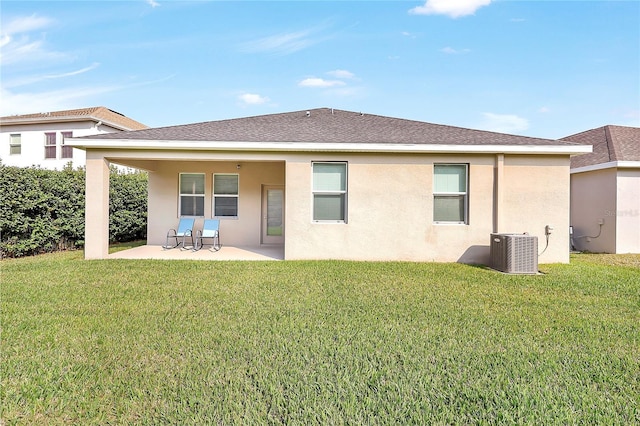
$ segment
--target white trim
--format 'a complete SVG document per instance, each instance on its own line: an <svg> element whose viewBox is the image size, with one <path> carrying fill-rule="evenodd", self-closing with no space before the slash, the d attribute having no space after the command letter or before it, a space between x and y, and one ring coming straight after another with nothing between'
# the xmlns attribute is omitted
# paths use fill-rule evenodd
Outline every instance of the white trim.
<svg viewBox="0 0 640 426"><path fill-rule="evenodd" d="M106 139L75 138L69 141L69 145L82 149L121 149L132 150L136 149L155 150L208 150L231 151L274 151L297 152L370 152L401 153L443 153L538 154L575 155L592 152L592 145L484 145L420 144L368 143L351 143L285 142L250 142L155 140Z"/></svg>
<svg viewBox="0 0 640 426"><path fill-rule="evenodd" d="M103 125L124 131L136 130L125 125L116 123L108 119L99 118L93 115L82 115L80 116L48 116L25 118L17 118L9 117L0 121L0 125L5 127L10 126L41 124L51 124L77 122L92 122L95 127L98 125ZM136 129L140 131L145 129Z"/></svg>
<svg viewBox="0 0 640 426"><path fill-rule="evenodd" d="M606 169L613 168L640 168L640 161L615 161L611 162L603 163L581 167L575 168L570 170L571 174L579 173L588 172Z"/></svg>

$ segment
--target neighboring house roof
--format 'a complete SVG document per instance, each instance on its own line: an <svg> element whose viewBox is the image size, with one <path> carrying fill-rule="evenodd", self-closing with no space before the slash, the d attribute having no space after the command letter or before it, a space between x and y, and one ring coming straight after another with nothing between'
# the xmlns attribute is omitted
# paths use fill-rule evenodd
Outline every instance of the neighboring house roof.
<svg viewBox="0 0 640 426"><path fill-rule="evenodd" d="M136 130L147 129L147 126L132 119L122 114L102 106L96 107L68 110L9 116L0 117L0 125L30 124L60 122L83 121L89 120L102 123L122 130Z"/></svg>
<svg viewBox="0 0 640 426"><path fill-rule="evenodd" d="M266 115L157 128L115 134L104 134L91 139L177 140L194 141L290 142L333 143L459 144L466 145L491 144L526 145L558 145L558 141L482 131L416 121L324 108L310 110Z"/></svg>
<svg viewBox="0 0 640 426"><path fill-rule="evenodd" d="M562 138L562 140L578 143L592 145L594 151L590 154L583 155L571 158L571 168L574 169L601 164L640 161L640 128L610 125L601 127Z"/></svg>

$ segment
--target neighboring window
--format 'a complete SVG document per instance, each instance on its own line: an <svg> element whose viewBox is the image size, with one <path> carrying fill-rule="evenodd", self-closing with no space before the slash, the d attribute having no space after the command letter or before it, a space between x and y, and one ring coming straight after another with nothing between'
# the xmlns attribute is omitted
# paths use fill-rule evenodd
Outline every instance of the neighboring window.
<svg viewBox="0 0 640 426"><path fill-rule="evenodd" d="M55 159L56 157L56 133L45 133L45 159Z"/></svg>
<svg viewBox="0 0 640 426"><path fill-rule="evenodd" d="M21 134L10 134L10 155L20 155L21 153Z"/></svg>
<svg viewBox="0 0 640 426"><path fill-rule="evenodd" d="M458 223L462 224L467 223L468 217L468 179L467 177L468 165L464 164L436 164L434 167L434 187L433 191L434 195L434 222Z"/></svg>
<svg viewBox="0 0 640 426"><path fill-rule="evenodd" d="M181 173L180 176L180 216L197 216L204 217L205 184L205 174Z"/></svg>
<svg viewBox="0 0 640 426"><path fill-rule="evenodd" d="M72 132L68 131L70 132L62 132L61 154L61 158L66 159L74 158L73 157L73 147L65 145L65 140L68 138L72 138Z"/></svg>
<svg viewBox="0 0 640 426"><path fill-rule="evenodd" d="M239 183L239 174L214 174L213 179L213 217L238 217Z"/></svg>
<svg viewBox="0 0 640 426"><path fill-rule="evenodd" d="M325 163L315 162L313 165L313 221L346 222L347 214L347 163Z"/></svg>

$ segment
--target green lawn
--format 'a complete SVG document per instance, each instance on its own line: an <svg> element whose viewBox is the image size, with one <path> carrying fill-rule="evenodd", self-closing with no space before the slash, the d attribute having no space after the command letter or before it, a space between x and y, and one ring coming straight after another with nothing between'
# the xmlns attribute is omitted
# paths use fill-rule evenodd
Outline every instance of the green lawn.
<svg viewBox="0 0 640 426"><path fill-rule="evenodd" d="M136 261L121 260L83 261L80 251L1 261L1 424L496 424L640 424L640 256L574 255L571 265L542 265L543 276L510 276L475 266L425 263Z"/></svg>

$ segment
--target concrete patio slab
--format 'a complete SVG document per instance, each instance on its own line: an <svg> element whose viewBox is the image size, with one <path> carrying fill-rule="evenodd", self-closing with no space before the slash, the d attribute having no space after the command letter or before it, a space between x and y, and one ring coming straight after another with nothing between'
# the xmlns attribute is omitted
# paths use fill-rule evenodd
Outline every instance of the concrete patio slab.
<svg viewBox="0 0 640 426"><path fill-rule="evenodd" d="M223 246L219 251L213 252L206 246L202 249L198 251L174 249L166 250L159 246L145 245L113 253L109 255L109 259L154 259L177 260L211 260L226 261L239 260L244 261L248 260L257 261L275 261L284 259L284 246L241 247Z"/></svg>

